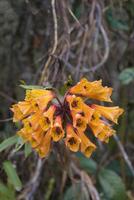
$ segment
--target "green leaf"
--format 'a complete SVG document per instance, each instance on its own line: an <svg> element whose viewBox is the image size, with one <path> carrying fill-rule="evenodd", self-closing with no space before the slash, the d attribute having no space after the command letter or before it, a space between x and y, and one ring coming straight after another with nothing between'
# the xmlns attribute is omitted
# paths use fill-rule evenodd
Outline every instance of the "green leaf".
<svg viewBox="0 0 134 200"><path fill-rule="evenodd" d="M119 76L119 80L120 80L122 84L126 85L133 81L134 81L134 67L130 68L127 68L122 71Z"/></svg>
<svg viewBox="0 0 134 200"><path fill-rule="evenodd" d="M26 158L31 154L32 150L31 145L28 143L26 143L24 149L25 156Z"/></svg>
<svg viewBox="0 0 134 200"><path fill-rule="evenodd" d="M7 196L8 196L8 187L4 184L1 182L0 183L0 195Z"/></svg>
<svg viewBox="0 0 134 200"><path fill-rule="evenodd" d="M89 195L88 194L84 189L80 183L75 183L77 184L73 185L66 190L63 200L89 200Z"/></svg>
<svg viewBox="0 0 134 200"><path fill-rule="evenodd" d="M125 186L122 180L114 171L106 169L102 169L99 174L99 181L105 195L107 200L126 200L127 198L127 196Z"/></svg>
<svg viewBox="0 0 134 200"><path fill-rule="evenodd" d="M22 187L22 184L20 179L17 174L16 170L10 161L6 161L3 163L3 167L7 175L9 183L13 185L16 191L20 191Z"/></svg>
<svg viewBox="0 0 134 200"><path fill-rule="evenodd" d="M4 184L1 182L0 183L0 199L3 200L10 200L8 199L13 200L17 199L15 197L15 192L14 188L10 186L9 188L9 186Z"/></svg>
<svg viewBox="0 0 134 200"><path fill-rule="evenodd" d="M4 140L0 145L0 152L13 145L18 141L18 136L16 135L11 137L10 137Z"/></svg>
<svg viewBox="0 0 134 200"><path fill-rule="evenodd" d="M18 137L18 140L15 146L15 152L16 152L21 149L25 142L24 141L21 137Z"/></svg>
<svg viewBox="0 0 134 200"><path fill-rule="evenodd" d="M91 173L95 173L97 169L97 164L94 160L90 158L90 159L87 158L81 154L78 154L78 158L80 163L81 168L85 170L86 172Z"/></svg>
<svg viewBox="0 0 134 200"><path fill-rule="evenodd" d="M50 86L46 87L34 85L25 85L21 84L20 87L24 88L22 89L30 90L35 89L39 89L52 90L54 88Z"/></svg>

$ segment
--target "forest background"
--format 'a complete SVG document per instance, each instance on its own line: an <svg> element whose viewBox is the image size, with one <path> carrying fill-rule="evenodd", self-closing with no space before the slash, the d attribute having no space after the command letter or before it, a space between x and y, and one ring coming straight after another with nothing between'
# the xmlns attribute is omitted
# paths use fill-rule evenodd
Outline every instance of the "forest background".
<svg viewBox="0 0 134 200"><path fill-rule="evenodd" d="M128 0L39 0L0 0L0 200L18 200L22 199L31 200L70 200L74 199L85 200L125 200L127 199L134 200L134 121L134 32L134 0ZM76 155L69 153L74 165L72 171L67 173L66 169L65 158L59 156L58 152L52 152L47 159L40 160L36 154L32 152L28 145L23 145L21 140L16 139L15 134L17 127L12 123L11 119L12 115L9 108L15 102L23 99L25 91L18 85L23 84L50 86L56 87L59 91L61 95L68 86L79 81L80 77L87 77L90 81L102 79L103 84L114 88L113 98L115 105L122 107L126 111L119 121L119 125L115 127L117 131L117 136L111 138L109 144L98 143L98 148L90 160L78 154ZM62 153L62 146L60 150Z"/></svg>

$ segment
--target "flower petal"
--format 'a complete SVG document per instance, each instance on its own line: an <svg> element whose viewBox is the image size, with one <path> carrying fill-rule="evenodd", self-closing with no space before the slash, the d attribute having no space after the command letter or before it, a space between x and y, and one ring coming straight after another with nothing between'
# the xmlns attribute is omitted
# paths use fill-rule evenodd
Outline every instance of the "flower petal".
<svg viewBox="0 0 134 200"><path fill-rule="evenodd" d="M80 82L70 89L70 91L68 91L72 94L75 94L84 96L89 98L98 100L103 101L111 102L110 95L111 97L112 92L112 88L107 87L103 87L102 84L102 80L91 82L90 83L87 79L83 78Z"/></svg>
<svg viewBox="0 0 134 200"><path fill-rule="evenodd" d="M109 137L113 135L115 133L115 129L114 131L110 126L111 125L106 124L103 120L97 119L92 120L89 124L90 128L92 129L93 133L95 136L96 137L101 141L103 141L107 142Z"/></svg>
<svg viewBox="0 0 134 200"><path fill-rule="evenodd" d="M67 134L65 142L67 147L68 147L71 151L76 152L80 149L79 148L81 140L80 139L75 132L72 126L73 125L67 124L66 129Z"/></svg>
<svg viewBox="0 0 134 200"><path fill-rule="evenodd" d="M39 122L42 117L42 113L39 111L35 113L27 118L28 122L30 123L33 130L37 130L39 127Z"/></svg>
<svg viewBox="0 0 134 200"><path fill-rule="evenodd" d="M42 97L47 96L51 95L50 96L54 93L52 91L43 89L33 89L31 90L26 90L26 95L25 100L27 101L36 99Z"/></svg>
<svg viewBox="0 0 134 200"><path fill-rule="evenodd" d="M48 131L42 140L42 141L39 146L38 145L35 149L38 153L41 158L46 157L50 151L51 140L51 136L50 131Z"/></svg>
<svg viewBox="0 0 134 200"><path fill-rule="evenodd" d="M82 111L82 106L83 102L81 98L74 95L67 95L66 99L69 104L70 110L74 110L78 112Z"/></svg>
<svg viewBox="0 0 134 200"><path fill-rule="evenodd" d="M36 99L34 100L36 101L38 105L40 110L43 111L45 110L48 104L53 98L53 94L49 94L51 95L47 95L45 96L39 97Z"/></svg>
<svg viewBox="0 0 134 200"><path fill-rule="evenodd" d="M56 107L57 106L53 105L49 107L47 111L43 113L42 117L40 118L38 122L43 130L46 131L51 127L53 126L53 123L54 119L53 121L54 112L56 111Z"/></svg>
<svg viewBox="0 0 134 200"><path fill-rule="evenodd" d="M54 125L51 129L51 135L54 141L56 142L63 138L64 136L64 129L63 131L61 116L57 116L55 120Z"/></svg>
<svg viewBox="0 0 134 200"><path fill-rule="evenodd" d="M81 151L85 156L89 158L93 152L94 150L95 152L96 146L96 145L92 143L88 137L83 133L82 132L78 132L79 136L81 139Z"/></svg>
<svg viewBox="0 0 134 200"><path fill-rule="evenodd" d="M112 107L107 107L94 104L93 106L92 104L92 108L93 108L102 116L108 119L109 120L115 122L113 123L117 123L117 121L120 115L124 112L123 109L119 108L118 106Z"/></svg>
<svg viewBox="0 0 134 200"><path fill-rule="evenodd" d="M87 122L85 118L85 116L84 118L81 114L72 112L73 122L73 126L80 131L85 131L85 130L87 126Z"/></svg>
<svg viewBox="0 0 134 200"><path fill-rule="evenodd" d="M13 113L13 122L17 122L23 119L25 116L21 111L18 106L19 105L15 104L11 107L13 108L10 108Z"/></svg>

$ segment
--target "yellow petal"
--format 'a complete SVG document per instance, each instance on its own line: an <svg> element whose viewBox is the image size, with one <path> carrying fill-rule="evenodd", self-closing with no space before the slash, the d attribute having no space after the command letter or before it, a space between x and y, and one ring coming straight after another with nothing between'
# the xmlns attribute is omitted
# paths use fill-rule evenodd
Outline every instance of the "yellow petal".
<svg viewBox="0 0 134 200"><path fill-rule="evenodd" d="M105 125L102 120L98 119L93 119L95 120L91 120L89 123L89 125L93 132L96 137L103 129Z"/></svg>
<svg viewBox="0 0 134 200"><path fill-rule="evenodd" d="M18 102L18 107L20 110L24 115L29 114L31 114L32 110L32 108L30 102L22 101L20 102Z"/></svg>
<svg viewBox="0 0 134 200"><path fill-rule="evenodd" d="M23 128L17 132L18 135L24 139L24 141L32 141L32 131L30 128L29 130L25 128Z"/></svg>
<svg viewBox="0 0 134 200"><path fill-rule="evenodd" d="M44 131L47 131L51 126L52 128L53 124L54 119L53 121L55 110L56 112L56 107L57 106L54 105L50 106L46 112L44 112L42 116L39 120L40 121L38 121L41 127Z"/></svg>
<svg viewBox="0 0 134 200"><path fill-rule="evenodd" d="M85 130L87 126L87 120L86 122L85 117L81 116L81 114L77 113L76 115L74 112L74 115L72 111L73 121L73 126L80 131L85 131Z"/></svg>
<svg viewBox="0 0 134 200"><path fill-rule="evenodd" d="M88 137L82 132L78 132L79 136L81 139L81 151L85 156L89 158L93 152L94 150L95 152L96 146L96 145L92 143Z"/></svg>
<svg viewBox="0 0 134 200"><path fill-rule="evenodd" d="M44 116L39 120L39 124L44 131L47 131L51 126L51 122L49 118Z"/></svg>
<svg viewBox="0 0 134 200"><path fill-rule="evenodd" d="M88 124L89 121L90 122L91 119L94 112L94 109L87 105L83 103L82 109L83 113L83 115L85 118Z"/></svg>
<svg viewBox="0 0 134 200"><path fill-rule="evenodd" d="M70 88L69 92L72 94L79 94L85 96L88 90L88 80L85 78L84 78L79 81L81 82L79 82L74 86L71 88Z"/></svg>
<svg viewBox="0 0 134 200"><path fill-rule="evenodd" d="M13 108L10 108L13 113L13 122L16 122L22 120L25 116L20 110L17 104L16 104L11 107Z"/></svg>
<svg viewBox="0 0 134 200"><path fill-rule="evenodd" d="M104 122L104 121L97 118L98 119L94 119L90 121L89 125L95 136L96 137L101 141L103 141L107 142L109 137L113 135L114 133L115 135L115 130L114 130L110 127L111 126L105 123L107 122Z"/></svg>
<svg viewBox="0 0 134 200"><path fill-rule="evenodd" d="M42 140L42 141L39 146L38 145L35 149L38 153L41 158L46 157L50 151L51 139L51 135L49 131L48 131Z"/></svg>
<svg viewBox="0 0 134 200"><path fill-rule="evenodd" d="M54 141L56 142L63 138L64 136L64 131L62 127L62 121L60 116L57 116L54 123L53 127L51 129L51 135Z"/></svg>
<svg viewBox="0 0 134 200"><path fill-rule="evenodd" d="M34 100L36 101L38 105L40 110L43 111L45 110L49 102L53 99L53 95L51 93L50 95L46 95L46 96L39 97L36 99Z"/></svg>
<svg viewBox="0 0 134 200"><path fill-rule="evenodd" d="M117 121L120 115L124 112L123 109L119 108L118 106L112 107L107 107L94 104L92 107L99 113L100 113L100 115L108 119L109 120L115 122L113 123L117 123Z"/></svg>
<svg viewBox="0 0 134 200"><path fill-rule="evenodd" d="M40 128L39 127L36 131L32 132L32 136L31 145L34 149L36 147L41 143L44 136L45 135L42 129Z"/></svg>
<svg viewBox="0 0 134 200"><path fill-rule="evenodd" d="M67 95L66 99L69 104L70 110L74 110L78 112L82 111L82 107L83 101L81 98L74 95Z"/></svg>
<svg viewBox="0 0 134 200"><path fill-rule="evenodd" d="M48 96L50 95L51 96L53 92L49 90L39 89L34 89L32 90L26 90L26 96L25 100L27 101L39 98L39 97Z"/></svg>
<svg viewBox="0 0 134 200"><path fill-rule="evenodd" d="M31 114L35 111L32 106L31 102L21 101L19 102L17 103L19 104L14 104L11 109L12 110L14 114L13 119L14 122L19 121Z"/></svg>
<svg viewBox="0 0 134 200"><path fill-rule="evenodd" d="M92 82L87 81L87 79L83 78L85 79L83 79L73 87L70 89L70 93L72 94L76 94L84 96L89 98L98 100L103 101L111 102L110 95L111 97L112 92L112 88L107 87L103 87L102 85L102 81L101 80Z"/></svg>
<svg viewBox="0 0 134 200"><path fill-rule="evenodd" d="M105 125L103 129L99 134L98 132L97 138L101 141L109 142L108 141L109 137L110 137L115 134L115 130L113 130L110 126L106 125Z"/></svg>
<svg viewBox="0 0 134 200"><path fill-rule="evenodd" d="M42 117L42 113L39 111L35 113L27 118L27 119L31 125L31 126L33 130L37 130L39 126L39 122Z"/></svg>
<svg viewBox="0 0 134 200"><path fill-rule="evenodd" d="M73 125L67 124L66 128L66 132L67 134L65 142L67 147L68 147L71 151L76 152L80 149L79 148L81 140L80 139L74 131L73 127L71 126Z"/></svg>

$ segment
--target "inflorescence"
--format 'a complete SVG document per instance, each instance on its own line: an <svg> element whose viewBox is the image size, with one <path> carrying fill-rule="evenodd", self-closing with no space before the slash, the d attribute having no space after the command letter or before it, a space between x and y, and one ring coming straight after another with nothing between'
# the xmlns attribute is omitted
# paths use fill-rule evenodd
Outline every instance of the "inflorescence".
<svg viewBox="0 0 134 200"><path fill-rule="evenodd" d="M26 90L26 96L24 100L17 103L18 104L13 105L11 109L14 113L13 120L15 122L21 121L23 126L22 129L17 132L18 135L22 137L25 141L30 143L32 147L37 151L40 157L46 157L50 151L52 141L57 142L63 140L65 144L71 151L75 152L80 151L88 158L96 148L96 146L89 138L92 134L101 141L108 142L110 136L115 135L115 130L111 126L110 121L116 123L117 123L118 117L123 113L123 109L119 108L118 106L112 107L107 107L96 104L88 103L88 100L92 100L92 99L100 101L111 102L110 97L112 93L112 88L108 87L102 87L102 80L91 82L84 78L74 86L69 89L62 100L57 97L56 93L52 90L40 89L36 89ZM88 136L84 133L86 132Z"/></svg>

